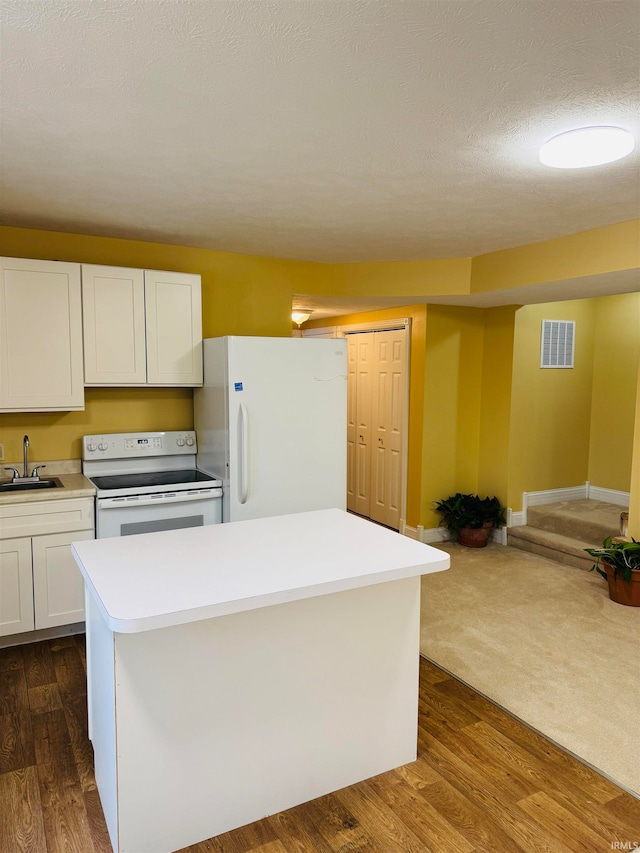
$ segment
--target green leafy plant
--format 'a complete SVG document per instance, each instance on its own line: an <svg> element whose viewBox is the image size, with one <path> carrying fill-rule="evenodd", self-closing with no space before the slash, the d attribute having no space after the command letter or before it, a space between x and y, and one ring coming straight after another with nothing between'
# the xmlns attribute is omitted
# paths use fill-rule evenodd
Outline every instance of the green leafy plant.
<svg viewBox="0 0 640 853"><path fill-rule="evenodd" d="M460 528L467 528L478 529L486 526L497 528L506 523L505 516L505 510L496 496L492 497L481 498L475 494L457 493L442 500L434 502L436 511L442 516L439 526L445 526L450 532L453 539L457 540Z"/></svg>
<svg viewBox="0 0 640 853"><path fill-rule="evenodd" d="M613 567L614 579L620 574L625 582L630 583L633 570L640 570L640 542L632 538L632 541L612 542L612 537L608 537L604 540L602 548L589 548L583 549L598 561L590 569L597 571L603 578L607 578L606 571L601 570L600 565L604 563Z"/></svg>

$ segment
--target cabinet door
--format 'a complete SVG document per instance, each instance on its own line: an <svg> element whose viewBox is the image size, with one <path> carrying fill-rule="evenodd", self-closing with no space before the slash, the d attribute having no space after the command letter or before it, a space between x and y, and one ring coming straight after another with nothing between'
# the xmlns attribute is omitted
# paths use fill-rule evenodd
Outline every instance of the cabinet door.
<svg viewBox="0 0 640 853"><path fill-rule="evenodd" d="M199 275L156 271L145 271L145 300L147 343L147 382L154 385L189 386L203 385L202 358L201 280Z"/></svg>
<svg viewBox="0 0 640 853"><path fill-rule="evenodd" d="M0 258L0 411L44 411L84 409L84 394L80 270L80 264L7 258Z"/></svg>
<svg viewBox="0 0 640 853"><path fill-rule="evenodd" d="M146 384L145 312L144 303L144 270L104 266L82 265L82 280L85 380L86 385L105 385Z"/></svg>
<svg viewBox="0 0 640 853"><path fill-rule="evenodd" d="M34 619L31 542L31 538L18 538L0 541L0 637L34 630Z"/></svg>
<svg viewBox="0 0 640 853"><path fill-rule="evenodd" d="M39 629L75 623L84 620L84 581L70 550L70 543L94 538L93 531L71 532L34 537L32 541L33 557L33 589L35 613L35 628Z"/></svg>

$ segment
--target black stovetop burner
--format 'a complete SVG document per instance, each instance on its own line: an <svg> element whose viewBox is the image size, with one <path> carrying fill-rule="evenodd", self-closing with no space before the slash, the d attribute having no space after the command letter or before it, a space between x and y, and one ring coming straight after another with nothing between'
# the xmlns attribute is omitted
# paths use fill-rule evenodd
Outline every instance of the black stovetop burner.
<svg viewBox="0 0 640 853"><path fill-rule="evenodd" d="M128 488L143 488L153 486L168 486L180 484L213 481L214 477L195 469L188 470L151 472L147 472L91 477L92 482L99 490L106 490Z"/></svg>

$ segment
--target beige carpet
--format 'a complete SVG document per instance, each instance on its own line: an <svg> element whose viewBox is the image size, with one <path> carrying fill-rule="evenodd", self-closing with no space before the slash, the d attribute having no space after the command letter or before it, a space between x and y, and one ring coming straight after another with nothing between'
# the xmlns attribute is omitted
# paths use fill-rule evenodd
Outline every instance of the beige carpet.
<svg viewBox="0 0 640 853"><path fill-rule="evenodd" d="M451 570L422 578L421 650L422 654L636 795L640 795L640 610L610 602L606 585L599 575L508 547L492 544L484 549L470 549L448 542L438 546L451 554Z"/></svg>

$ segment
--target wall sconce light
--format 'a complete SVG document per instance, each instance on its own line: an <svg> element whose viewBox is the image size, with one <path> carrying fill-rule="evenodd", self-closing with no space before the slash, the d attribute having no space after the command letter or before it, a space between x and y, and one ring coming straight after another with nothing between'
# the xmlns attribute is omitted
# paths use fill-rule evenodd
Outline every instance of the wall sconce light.
<svg viewBox="0 0 640 853"><path fill-rule="evenodd" d="M301 324L308 320L313 310L307 309L298 309L291 312L292 321L296 323L300 329Z"/></svg>

